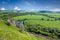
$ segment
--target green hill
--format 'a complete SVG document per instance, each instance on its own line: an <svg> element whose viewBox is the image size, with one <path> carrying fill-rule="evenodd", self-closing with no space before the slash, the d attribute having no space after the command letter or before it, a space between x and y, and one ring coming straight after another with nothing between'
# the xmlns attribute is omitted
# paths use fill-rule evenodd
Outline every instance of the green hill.
<svg viewBox="0 0 60 40"><path fill-rule="evenodd" d="M7 25L5 21L4 20L0 20L0 40L44 40L46 39L35 37L34 35L30 35L28 32L21 32L17 31L20 30L16 27L11 25Z"/></svg>

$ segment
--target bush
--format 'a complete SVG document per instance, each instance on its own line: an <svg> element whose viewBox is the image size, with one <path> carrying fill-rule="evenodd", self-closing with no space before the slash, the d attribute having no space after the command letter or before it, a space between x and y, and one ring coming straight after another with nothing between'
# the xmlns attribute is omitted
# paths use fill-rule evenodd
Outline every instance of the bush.
<svg viewBox="0 0 60 40"><path fill-rule="evenodd" d="M9 22L5 22L6 25L9 26L10 26L10 23Z"/></svg>
<svg viewBox="0 0 60 40"><path fill-rule="evenodd" d="M27 29L28 32L33 32L37 34L41 34L47 36L51 36L49 37L55 38L59 37L60 39L60 34L58 33L60 33L57 29L53 28L54 29L50 28L45 28L37 24L38 25L27 25L26 29Z"/></svg>

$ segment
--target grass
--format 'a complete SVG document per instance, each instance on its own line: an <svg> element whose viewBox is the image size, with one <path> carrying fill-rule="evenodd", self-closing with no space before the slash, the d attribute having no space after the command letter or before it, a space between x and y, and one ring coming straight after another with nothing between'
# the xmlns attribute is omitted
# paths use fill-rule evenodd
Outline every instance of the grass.
<svg viewBox="0 0 60 40"><path fill-rule="evenodd" d="M27 24L34 25L38 24L42 26L42 27L53 28L58 28L56 29L60 30L60 21L43 21L37 20L39 21L35 20L28 20L30 21L26 20L25 23Z"/></svg>
<svg viewBox="0 0 60 40"><path fill-rule="evenodd" d="M49 16L56 17L56 18L60 18L60 14L46 14Z"/></svg>
<svg viewBox="0 0 60 40"><path fill-rule="evenodd" d="M47 35L51 37L52 39L53 37L57 39L58 37L59 39L60 34L59 36L60 30L60 20L55 20L55 18L50 18L52 17L56 16L54 17L59 17L60 18L56 13L55 15L49 14L51 15L47 14L49 16L39 15L26 15L14 17L14 20L18 21L16 20L22 20L26 19L24 22L25 27L27 30L28 31L36 33L40 34L39 33L43 35ZM49 17L50 15L51 17ZM42 19L43 17L43 21ZM49 20L48 21L48 19L49 19Z"/></svg>
<svg viewBox="0 0 60 40"><path fill-rule="evenodd" d="M54 21L55 20L53 18L49 18L45 16L39 15L31 15L33 16L29 15L24 15L26 16L20 16L14 17L14 20L20 20L27 19L25 22L26 26L28 24L34 25L38 24L43 26L44 27L55 28L59 30L60 30L60 21ZM52 21L46 21L47 19L52 20L54 20ZM39 19L44 18L44 20L43 21ZM36 20L35 21L35 19L36 19Z"/></svg>
<svg viewBox="0 0 60 40"><path fill-rule="evenodd" d="M18 20L29 19L29 20L32 19L41 19L42 18L46 19L49 18L41 15L24 15L22 16L18 16L14 18L14 20Z"/></svg>
<svg viewBox="0 0 60 40"><path fill-rule="evenodd" d="M18 31L19 29L14 26L10 25L11 26L6 25L4 20L0 20L0 40L46 40L46 38L42 39L44 38L40 38L33 36L35 35L31 35L27 32L24 32L22 33Z"/></svg>

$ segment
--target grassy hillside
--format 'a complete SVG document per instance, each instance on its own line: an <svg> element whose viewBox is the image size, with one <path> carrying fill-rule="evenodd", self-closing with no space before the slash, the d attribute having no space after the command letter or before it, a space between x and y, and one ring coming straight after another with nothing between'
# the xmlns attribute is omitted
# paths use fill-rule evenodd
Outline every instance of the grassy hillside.
<svg viewBox="0 0 60 40"><path fill-rule="evenodd" d="M35 37L34 35L30 35L28 32L24 32L22 33L17 30L20 30L16 27L11 25L7 25L5 21L4 20L0 20L0 40L44 40L46 39Z"/></svg>
<svg viewBox="0 0 60 40"><path fill-rule="evenodd" d="M57 39L58 40L59 37L60 39L60 17L58 13L58 15L54 14L53 15L51 14L43 14L41 13L42 14L38 13L40 14L35 13L37 14L31 13L32 14L28 13L19 13L11 14L13 13L9 14L11 13L6 14L8 13L4 14L6 13L2 14L1 12L0 17L0 40L50 40L48 39L52 38L54 39L53 40ZM7 20L11 18L11 17L16 21L20 21L18 22L24 21L24 28L25 28L24 32L20 32L19 29L20 28L18 28L15 26L14 26L7 22ZM37 36L35 35L36 34L39 35L39 37L35 37ZM33 35L31 35L30 32L33 34L34 33L36 33ZM48 38L44 38L44 36L46 37ZM40 37L41 36L39 34L43 35ZM52 40L52 39L51 39L51 40Z"/></svg>

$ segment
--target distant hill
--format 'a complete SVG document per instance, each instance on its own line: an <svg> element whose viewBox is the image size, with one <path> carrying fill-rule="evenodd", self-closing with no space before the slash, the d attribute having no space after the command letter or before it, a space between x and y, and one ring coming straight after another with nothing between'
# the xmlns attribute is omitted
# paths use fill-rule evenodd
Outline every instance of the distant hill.
<svg viewBox="0 0 60 40"><path fill-rule="evenodd" d="M34 12L43 13L60 13L60 12L48 11L32 11L20 10L0 10L0 12L32 12L36 13Z"/></svg>
<svg viewBox="0 0 60 40"><path fill-rule="evenodd" d="M38 12L45 13L54 13L54 11L40 11ZM60 13L60 12L56 12L56 13Z"/></svg>

